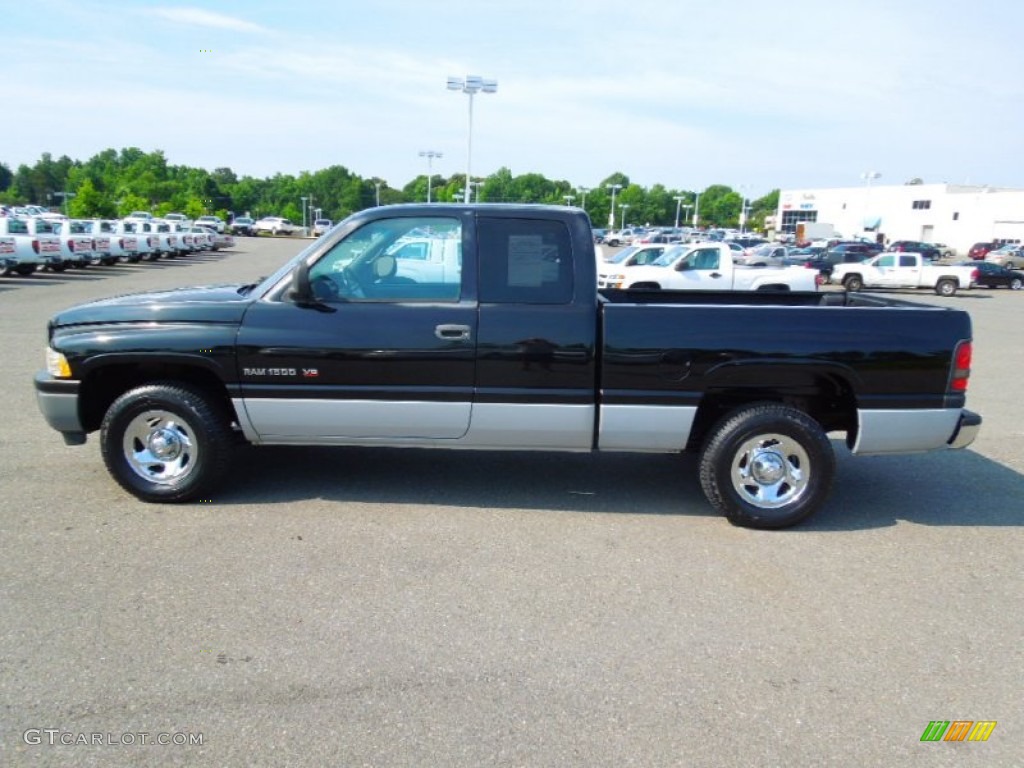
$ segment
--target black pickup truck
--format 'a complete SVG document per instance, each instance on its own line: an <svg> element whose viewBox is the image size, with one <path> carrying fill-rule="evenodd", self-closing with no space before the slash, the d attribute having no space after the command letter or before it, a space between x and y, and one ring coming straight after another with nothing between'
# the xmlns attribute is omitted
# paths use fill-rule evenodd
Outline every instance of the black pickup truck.
<svg viewBox="0 0 1024 768"><path fill-rule="evenodd" d="M74 446L98 429L105 466L120 485L145 502L182 502L206 496L227 471L233 443L434 447L566 451L698 452L701 484L709 501L737 525L782 528L804 519L826 501L836 468L828 432L844 432L849 449L861 455L966 447L974 439L982 419L964 408L971 353L971 322L966 312L845 293L598 292L591 223L582 211L565 207L437 204L378 207L353 215L268 277L255 284L193 288L104 299L62 311L48 325L47 367L35 379L39 406L49 424Z"/></svg>

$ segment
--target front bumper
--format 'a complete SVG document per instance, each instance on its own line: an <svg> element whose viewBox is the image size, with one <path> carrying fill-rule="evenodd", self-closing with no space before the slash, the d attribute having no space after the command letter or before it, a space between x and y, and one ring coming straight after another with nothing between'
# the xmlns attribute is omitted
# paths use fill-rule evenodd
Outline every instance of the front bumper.
<svg viewBox="0 0 1024 768"><path fill-rule="evenodd" d="M66 445L80 445L86 443L86 434L80 420L78 406L78 397L81 383L76 380L56 379L46 371L38 371L34 380L38 406L48 424L61 433Z"/></svg>
<svg viewBox="0 0 1024 768"><path fill-rule="evenodd" d="M977 413L964 409L961 414L958 423L957 428L949 442L949 446L954 449L961 449L966 447L973 443L979 433L982 422L982 417Z"/></svg>

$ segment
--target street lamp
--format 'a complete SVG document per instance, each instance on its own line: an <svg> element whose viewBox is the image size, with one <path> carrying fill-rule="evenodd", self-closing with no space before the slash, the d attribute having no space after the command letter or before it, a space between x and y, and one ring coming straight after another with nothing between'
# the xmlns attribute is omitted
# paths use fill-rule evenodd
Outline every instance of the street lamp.
<svg viewBox="0 0 1024 768"><path fill-rule="evenodd" d="M609 228L614 228L614 220L615 198L617 190L623 189L621 184L609 184L605 187L612 190L611 204L609 214L608 224Z"/></svg>
<svg viewBox="0 0 1024 768"><path fill-rule="evenodd" d="M379 181L374 181L376 196L376 207L380 207L380 189L383 182Z"/></svg>
<svg viewBox="0 0 1024 768"><path fill-rule="evenodd" d="M584 186L581 186L576 189L582 196L581 208L586 211L586 196L590 189Z"/></svg>
<svg viewBox="0 0 1024 768"><path fill-rule="evenodd" d="M312 217L314 202L314 197L311 193L308 197L308 203L311 216ZM320 218L318 215L316 218Z"/></svg>
<svg viewBox="0 0 1024 768"><path fill-rule="evenodd" d="M302 202L302 224L304 231L307 225L307 202L309 198L308 196L301 196L300 199Z"/></svg>
<svg viewBox="0 0 1024 768"><path fill-rule="evenodd" d="M682 206L684 213L683 218L684 224L686 220L689 212L695 207L691 204L683 204Z"/></svg>
<svg viewBox="0 0 1024 768"><path fill-rule="evenodd" d="M675 220L675 228L678 229L680 225L680 211L683 199L684 200L684 196L674 196L674 200L677 202L677 206Z"/></svg>
<svg viewBox="0 0 1024 768"><path fill-rule="evenodd" d="M425 150L419 152L419 156L428 158L428 180L427 203L431 202L432 163L432 159L444 157L442 153L433 150Z"/></svg>
<svg viewBox="0 0 1024 768"><path fill-rule="evenodd" d="M447 81L447 90L461 91L469 96L468 123L467 158L466 186L465 191L467 204L471 193L471 177L473 106L474 95L479 92L488 93L496 93L498 84L496 80L485 79L477 75L468 75L464 78L448 76Z"/></svg>
<svg viewBox="0 0 1024 768"><path fill-rule="evenodd" d="M692 222L692 227L697 228L699 224L699 202L701 193L695 193L695 197L694 212Z"/></svg>
<svg viewBox="0 0 1024 768"><path fill-rule="evenodd" d="M739 218L740 232L744 234L747 215L747 195L746 191L750 186L746 184L742 184L738 186L741 196L741 210Z"/></svg>
<svg viewBox="0 0 1024 768"><path fill-rule="evenodd" d="M575 198L575 196L571 195L564 195L563 198L565 201L566 206L569 206Z"/></svg>
<svg viewBox="0 0 1024 768"><path fill-rule="evenodd" d="M622 203L624 204L620 204L621 218L620 231L625 228L625 222L626 210L631 206L628 204Z"/></svg>

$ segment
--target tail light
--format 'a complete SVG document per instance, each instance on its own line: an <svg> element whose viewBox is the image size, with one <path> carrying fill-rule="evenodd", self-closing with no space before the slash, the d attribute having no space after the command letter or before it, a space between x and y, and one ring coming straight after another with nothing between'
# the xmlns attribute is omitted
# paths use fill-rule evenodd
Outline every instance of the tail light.
<svg viewBox="0 0 1024 768"><path fill-rule="evenodd" d="M75 241L70 239L68 241L68 245L69 251L74 252L75 250Z"/></svg>
<svg viewBox="0 0 1024 768"><path fill-rule="evenodd" d="M971 282L977 282L979 278L980 274L980 270L976 268L972 270L971 277Z"/></svg>
<svg viewBox="0 0 1024 768"><path fill-rule="evenodd" d="M123 250L125 249L125 239L120 237L118 241L120 249Z"/></svg>
<svg viewBox="0 0 1024 768"><path fill-rule="evenodd" d="M957 345L954 351L954 356L953 369L951 374L949 390L956 392L966 392L970 375L970 370L973 346L972 341L966 340L962 340Z"/></svg>
<svg viewBox="0 0 1024 768"><path fill-rule="evenodd" d="M40 252L40 244L38 240L37 239L33 239L32 244L33 251L37 254L41 253Z"/></svg>

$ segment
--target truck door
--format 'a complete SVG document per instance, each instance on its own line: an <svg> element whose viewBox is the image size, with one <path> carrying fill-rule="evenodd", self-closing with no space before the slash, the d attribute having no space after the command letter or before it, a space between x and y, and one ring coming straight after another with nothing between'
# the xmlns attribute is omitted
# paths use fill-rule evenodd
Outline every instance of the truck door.
<svg viewBox="0 0 1024 768"><path fill-rule="evenodd" d="M385 439L390 443L460 438L470 426L477 337L475 265L437 281L419 281L399 273L395 253L406 242L440 241L462 250L464 233L461 220L454 216L404 215L372 220L310 258L309 281L319 305L299 306L282 291L280 297L256 302L245 315L238 337L238 373L244 408L255 431L266 441L357 443Z"/></svg>
<svg viewBox="0 0 1024 768"><path fill-rule="evenodd" d="M728 271L722 267L722 249L728 249L728 246L711 245L704 247L694 247L681 259L671 266L671 278L665 281L665 287L673 289L694 290L727 290L733 287Z"/></svg>
<svg viewBox="0 0 1024 768"><path fill-rule="evenodd" d="M593 261L592 251L574 252L574 244L583 249L592 239L588 228L571 231L565 217L516 218L514 211L505 216L497 212L477 217L480 304L476 385L471 426L464 442L470 445L534 449L590 450L595 434L597 377L595 355L598 309L593 273L583 271L583 261ZM581 274L588 274L587 279L576 279L577 262Z"/></svg>

